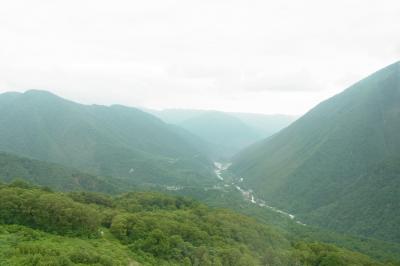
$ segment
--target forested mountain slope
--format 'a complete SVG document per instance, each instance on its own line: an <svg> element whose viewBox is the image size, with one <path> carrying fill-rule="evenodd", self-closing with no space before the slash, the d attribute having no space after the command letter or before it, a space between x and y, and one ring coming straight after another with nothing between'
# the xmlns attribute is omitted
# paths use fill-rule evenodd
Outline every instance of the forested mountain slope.
<svg viewBox="0 0 400 266"><path fill-rule="evenodd" d="M92 191L110 193L115 193L122 190L115 184L111 183L111 180L84 173L80 171L53 163L44 162L0 152L0 181L4 182L25 181L32 184L44 186L61 191Z"/></svg>
<svg viewBox="0 0 400 266"><path fill-rule="evenodd" d="M384 265L361 254L338 248L332 245L303 242L293 242L288 239L276 228L260 224L250 218L225 210L211 209L194 201L179 197L174 197L153 193L130 193L115 197L85 192L64 194L51 192L37 188L6 186L0 184L0 261L5 265L137 265L213 265L251 266L260 265Z"/></svg>
<svg viewBox="0 0 400 266"><path fill-rule="evenodd" d="M134 108L119 106L82 105L66 100L44 91L29 91L25 93L6 93L0 95L0 151L5 151L28 157L62 164L103 176L121 176L145 182L163 183L168 184L213 182L214 177L212 171L212 163L190 143L188 138L184 139L170 126L153 116Z"/></svg>
<svg viewBox="0 0 400 266"><path fill-rule="evenodd" d="M243 177L245 185L255 190L272 204L301 215L306 222L312 222L334 229L400 242L400 232L396 225L400 224L400 170L397 166L400 162L400 63L398 62L383 69L355 84L343 92L323 102L288 127L272 137L245 150L236 156L231 170L238 176Z"/></svg>

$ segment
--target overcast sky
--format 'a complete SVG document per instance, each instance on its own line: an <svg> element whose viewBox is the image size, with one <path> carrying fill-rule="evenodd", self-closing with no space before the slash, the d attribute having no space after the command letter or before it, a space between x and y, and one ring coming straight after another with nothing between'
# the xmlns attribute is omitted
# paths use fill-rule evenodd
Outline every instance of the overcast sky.
<svg viewBox="0 0 400 266"><path fill-rule="evenodd" d="M34 0L0 0L0 92L39 89L49 90L59 95L82 103L119 104L157 108L189 108L268 113L302 114L324 99L341 91L364 76L400 59L400 0L337 0L333 1L317 0L288 1L248 0L239 1L225 0L172 1L168 0Z"/></svg>

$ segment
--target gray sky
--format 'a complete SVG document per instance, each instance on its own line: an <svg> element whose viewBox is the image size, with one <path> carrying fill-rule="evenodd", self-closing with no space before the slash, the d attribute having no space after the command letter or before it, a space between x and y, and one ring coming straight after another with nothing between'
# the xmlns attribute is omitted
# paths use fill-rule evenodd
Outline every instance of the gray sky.
<svg viewBox="0 0 400 266"><path fill-rule="evenodd" d="M62 0L0 0L0 92L34 89L45 89L70 99L84 103L110 104L115 103L156 108L192 108L269 113L302 114L322 100L340 91L368 74L400 59L400 0L337 0L333 1L319 0L286 1L230 0L173 1L167 0Z"/></svg>

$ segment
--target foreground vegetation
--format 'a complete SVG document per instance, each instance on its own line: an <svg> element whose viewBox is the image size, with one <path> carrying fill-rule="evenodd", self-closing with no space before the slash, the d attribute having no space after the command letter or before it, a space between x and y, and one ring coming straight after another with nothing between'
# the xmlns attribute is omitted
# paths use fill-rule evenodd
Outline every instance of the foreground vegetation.
<svg viewBox="0 0 400 266"><path fill-rule="evenodd" d="M371 238L361 237L349 234L338 233L319 227L307 224L306 226L298 223L298 220L302 221L302 217L296 217L292 219L285 215L265 207L261 207L249 201L243 199L243 195L235 188L231 186L222 188L218 187L206 190L194 187L190 188L184 188L174 191L169 191L165 189L160 189L161 192L180 196L189 196L212 207L232 209L247 216L255 218L258 222L276 227L280 229L287 239L293 242L304 241L312 242L314 241L332 244L339 247L361 253L366 254L375 259L386 263L389 261L400 261L400 244L392 242L383 241Z"/></svg>
<svg viewBox="0 0 400 266"><path fill-rule="evenodd" d="M330 245L312 242L291 241L277 228L261 224L250 218L223 209L212 209L189 199L148 192L129 193L114 197L102 194L83 192L61 193L41 188L30 187L20 182L8 185L0 185L0 265L134 265L139 263L145 265L381 265L366 256Z"/></svg>

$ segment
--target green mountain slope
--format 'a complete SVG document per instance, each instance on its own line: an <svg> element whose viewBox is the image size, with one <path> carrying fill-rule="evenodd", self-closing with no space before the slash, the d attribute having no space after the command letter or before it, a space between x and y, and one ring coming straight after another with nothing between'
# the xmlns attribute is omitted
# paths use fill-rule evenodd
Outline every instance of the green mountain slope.
<svg viewBox="0 0 400 266"><path fill-rule="evenodd" d="M5 182L10 182L18 180L22 180L36 185L45 186L61 191L92 191L110 193L115 193L122 190L108 180L106 180L93 175L87 174L80 171L53 163L44 162L21 157L5 153L0 153L0 181Z"/></svg>
<svg viewBox="0 0 400 266"><path fill-rule="evenodd" d="M185 183L197 183L210 182L214 179L211 162L192 145L176 133L174 129L157 118L134 108L115 106L82 105L66 100L44 91L29 91L23 94L9 93L0 95L0 150L28 157L62 164L80 169L97 175L130 177L141 182L149 182L170 184Z"/></svg>
<svg viewBox="0 0 400 266"><path fill-rule="evenodd" d="M400 63L396 63L377 72L352 86L343 92L320 104L287 128L270 138L245 150L236 156L231 171L244 178L244 184L253 189L273 205L302 216L304 221L314 223L341 231L348 231L362 235L400 242L400 232L395 225L400 223L400 213L398 203L400 199L400 173L398 168L387 166L400 164Z"/></svg>
<svg viewBox="0 0 400 266"><path fill-rule="evenodd" d="M359 179L342 191L337 201L316 210L310 213L310 221L341 232L347 232L360 235L371 235L378 238L396 242L399 242L400 236L398 227L400 220L399 216L400 200L400 158L396 159L395 158L386 160L358 178Z"/></svg>
<svg viewBox="0 0 400 266"><path fill-rule="evenodd" d="M130 193L115 197L84 192L67 194L56 193L33 188L24 188L0 185L0 262L4 265L140 265L217 265L247 266L264 265L383 265L366 256L330 245L306 242L293 242L287 239L281 231L273 227L263 225L250 218L225 210L211 209L194 201L179 197L174 197L153 193Z"/></svg>

